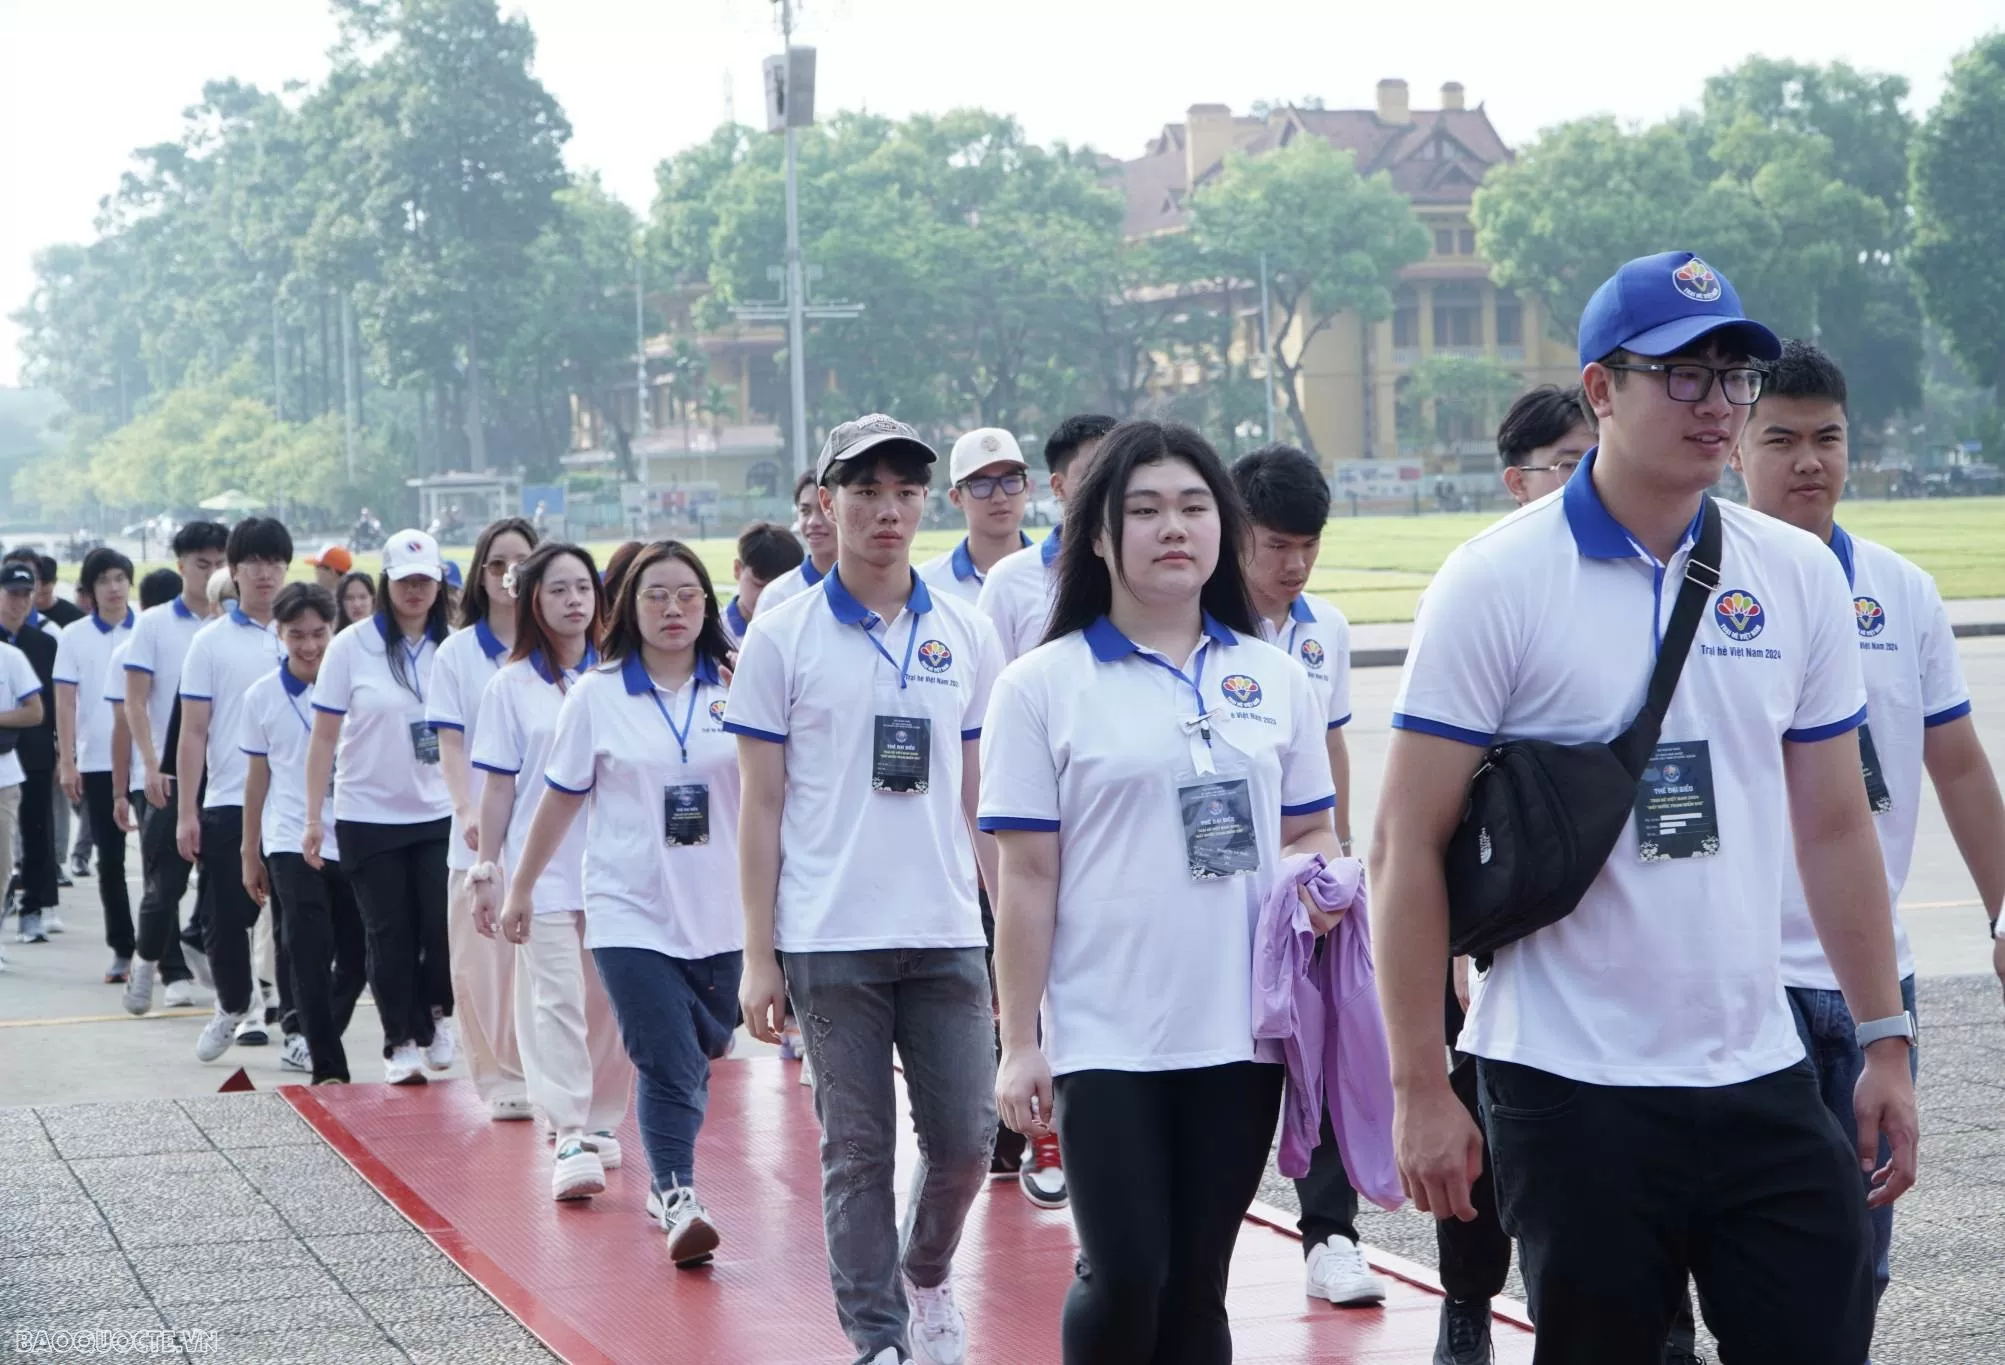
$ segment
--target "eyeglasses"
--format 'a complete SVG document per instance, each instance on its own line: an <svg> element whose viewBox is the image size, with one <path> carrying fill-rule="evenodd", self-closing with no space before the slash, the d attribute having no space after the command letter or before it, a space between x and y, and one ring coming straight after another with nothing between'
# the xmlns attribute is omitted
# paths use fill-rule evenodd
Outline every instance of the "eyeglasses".
<svg viewBox="0 0 2005 1365"><path fill-rule="evenodd" d="M701 587L685 586L678 589L655 588L643 589L638 594L641 601L650 608L656 610L664 610L671 602L686 611L697 609L704 605L705 595Z"/></svg>
<svg viewBox="0 0 2005 1365"><path fill-rule="evenodd" d="M1579 468L1580 460L1567 460L1548 465L1528 465L1518 466L1522 472L1530 473L1541 472L1550 472L1560 475L1562 479L1569 478Z"/></svg>
<svg viewBox="0 0 2005 1365"><path fill-rule="evenodd" d="M1748 406L1758 402L1763 386L1766 371L1751 367L1720 368L1695 364L1617 363L1606 366L1611 370L1659 373L1664 375L1667 394L1674 402L1697 403L1705 400L1711 392L1716 376L1720 381L1725 398L1731 405Z"/></svg>
<svg viewBox="0 0 2005 1365"><path fill-rule="evenodd" d="M963 480L959 485L974 498L984 500L993 496L998 489L1006 496L1015 496L1024 492L1028 485L1028 476L1021 471L998 476L977 476Z"/></svg>

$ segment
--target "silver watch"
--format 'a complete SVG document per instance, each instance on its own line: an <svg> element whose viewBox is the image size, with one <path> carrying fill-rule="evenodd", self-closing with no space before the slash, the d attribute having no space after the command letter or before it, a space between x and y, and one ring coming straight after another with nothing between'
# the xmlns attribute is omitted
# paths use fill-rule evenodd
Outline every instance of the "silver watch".
<svg viewBox="0 0 2005 1365"><path fill-rule="evenodd" d="M1901 1014L1862 1023L1856 1026L1856 1041L1862 1051L1874 1043L1890 1038L1898 1037L1906 1039L1911 1047L1915 1044L1917 1035L1916 1020L1911 1012L1903 1011Z"/></svg>

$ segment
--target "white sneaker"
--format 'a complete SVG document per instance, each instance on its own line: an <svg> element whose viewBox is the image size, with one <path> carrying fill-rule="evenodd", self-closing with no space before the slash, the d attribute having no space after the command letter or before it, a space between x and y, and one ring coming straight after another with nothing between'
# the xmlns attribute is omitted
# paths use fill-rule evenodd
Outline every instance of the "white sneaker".
<svg viewBox="0 0 2005 1365"><path fill-rule="evenodd" d="M219 1005L211 1019L201 1032L196 1047L197 1059L204 1062L214 1061L227 1051L235 1039L236 1030L243 1019L244 1015L225 1012Z"/></svg>
<svg viewBox="0 0 2005 1365"><path fill-rule="evenodd" d="M896 1348L887 1347L872 1358L868 1365L906 1365Z"/></svg>
<svg viewBox="0 0 2005 1365"><path fill-rule="evenodd" d="M583 1142L598 1153L603 1169L610 1170L619 1168L622 1161L622 1151L618 1140L614 1134L608 1131L599 1131L583 1135Z"/></svg>
<svg viewBox="0 0 2005 1365"><path fill-rule="evenodd" d="M242 1017L242 1021L237 1027L235 1040L237 1044L249 1046L263 1046L269 1042L269 1032L263 1020L262 1011L254 994L252 1000L252 1009Z"/></svg>
<svg viewBox="0 0 2005 1365"><path fill-rule="evenodd" d="M167 984L162 1000L166 1008L187 1008L194 1007L199 1003L194 983L186 979ZM132 1010L131 998L129 989L126 1009ZM144 964L149 970L149 976L155 964Z"/></svg>
<svg viewBox="0 0 2005 1365"><path fill-rule="evenodd" d="M62 919L52 911L45 911L42 920L44 930L50 934L65 932L66 926Z"/></svg>
<svg viewBox="0 0 2005 1365"><path fill-rule="evenodd" d="M603 1166L597 1153L576 1135L559 1141L552 1176L552 1196L557 1201L586 1198L604 1191L606 1182Z"/></svg>
<svg viewBox="0 0 2005 1365"><path fill-rule="evenodd" d="M903 1283L911 1310L910 1339L916 1365L962 1365L966 1351L966 1328L964 1319L954 1300L950 1278L934 1288L921 1288L906 1278Z"/></svg>
<svg viewBox="0 0 2005 1365"><path fill-rule="evenodd" d="M1374 1306L1383 1302L1387 1293L1385 1282L1369 1270L1357 1244L1340 1235L1335 1235L1310 1250L1306 1267L1306 1291L1309 1296L1323 1298L1338 1306L1355 1307Z"/></svg>
<svg viewBox="0 0 2005 1365"><path fill-rule="evenodd" d="M533 1108L526 1096L504 1096L489 1101L489 1113L491 1121L524 1121L533 1117Z"/></svg>
<svg viewBox="0 0 2005 1365"><path fill-rule="evenodd" d="M183 943L182 947L184 960L203 990L214 990L214 984L206 952Z"/></svg>
<svg viewBox="0 0 2005 1365"><path fill-rule="evenodd" d="M127 1012L137 1016L147 1014L153 1008L153 996L158 964L135 958L132 963L122 995L122 1004ZM170 986L169 993L171 998L172 990Z"/></svg>
<svg viewBox="0 0 2005 1365"><path fill-rule="evenodd" d="M280 1056L280 1067L284 1069L310 1073L312 1069L310 1050L302 1034L293 1034L286 1037Z"/></svg>
<svg viewBox="0 0 2005 1365"><path fill-rule="evenodd" d="M663 1226L667 1239L667 1250L673 1264L680 1268L691 1268L709 1262L721 1239L714 1224L692 1188L677 1184L667 1191L651 1190L648 1200L648 1213Z"/></svg>
<svg viewBox="0 0 2005 1365"><path fill-rule="evenodd" d="M456 1028L451 1018L442 1017L435 1019L435 1037L424 1051L426 1065L432 1070L441 1071L451 1068L456 1057Z"/></svg>
<svg viewBox="0 0 2005 1365"><path fill-rule="evenodd" d="M395 1048L385 1064L387 1083L394 1085L426 1084L422 1055L414 1043L405 1043Z"/></svg>

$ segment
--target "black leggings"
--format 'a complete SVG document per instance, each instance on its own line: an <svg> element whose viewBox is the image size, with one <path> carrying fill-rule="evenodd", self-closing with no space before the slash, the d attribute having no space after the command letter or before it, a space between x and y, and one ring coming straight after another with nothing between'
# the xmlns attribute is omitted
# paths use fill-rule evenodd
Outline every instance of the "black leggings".
<svg viewBox="0 0 2005 1365"><path fill-rule="evenodd" d="M385 1057L406 1042L425 1048L434 1038L434 1011L448 1017L453 1010L448 941L447 819L411 826L395 826L339 820L337 830L341 866L348 874L366 933L369 984L382 1021Z"/></svg>
<svg viewBox="0 0 2005 1365"><path fill-rule="evenodd" d="M1279 1114L1284 1079L1281 1066L1247 1062L1200 1069L1154 1072L1083 1071L1056 1080L1057 1120L1073 1215L1081 1249L1062 1316L1064 1365L1227 1365L1233 1354L1225 1298L1230 1260L1238 1232L1265 1169Z"/></svg>
<svg viewBox="0 0 2005 1365"><path fill-rule="evenodd" d="M98 881L105 926L106 943L116 957L131 958L137 942L126 877L126 835L116 824L112 772L106 771L82 773L86 824L98 853Z"/></svg>

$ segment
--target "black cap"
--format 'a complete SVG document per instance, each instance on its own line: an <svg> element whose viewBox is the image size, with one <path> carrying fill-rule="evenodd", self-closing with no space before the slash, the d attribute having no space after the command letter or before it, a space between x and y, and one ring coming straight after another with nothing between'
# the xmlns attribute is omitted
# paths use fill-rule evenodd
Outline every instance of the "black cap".
<svg viewBox="0 0 2005 1365"><path fill-rule="evenodd" d="M36 573L32 567L18 561L13 561L0 566L0 591L35 591L38 585Z"/></svg>

